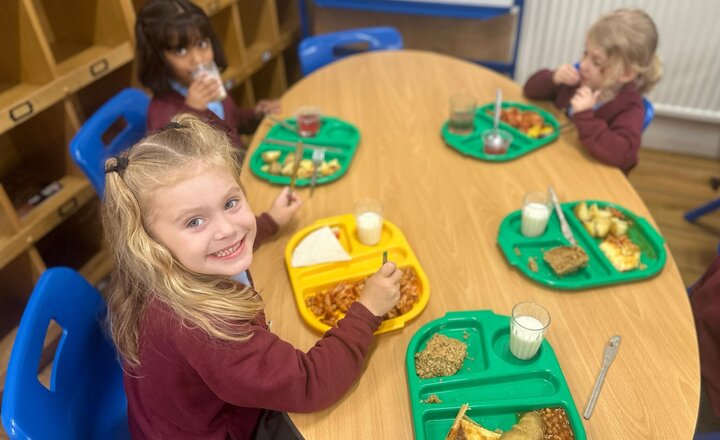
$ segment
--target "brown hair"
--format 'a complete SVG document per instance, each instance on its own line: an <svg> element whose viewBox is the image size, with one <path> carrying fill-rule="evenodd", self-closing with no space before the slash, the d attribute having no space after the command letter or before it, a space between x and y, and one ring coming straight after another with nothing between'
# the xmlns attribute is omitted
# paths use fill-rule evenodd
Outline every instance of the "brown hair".
<svg viewBox="0 0 720 440"><path fill-rule="evenodd" d="M608 59L604 69L604 74L606 79L604 88L608 88L617 82L624 70L630 68L638 74L635 80L639 90L642 94L649 92L660 79L662 72L662 67L660 59L656 53L659 38L656 26L651 17L645 12L639 9L618 9L607 14L598 19L590 28L587 33L587 41L604 50Z"/></svg>
<svg viewBox="0 0 720 440"><path fill-rule="evenodd" d="M228 67L222 46L212 28L209 18L200 7L186 0L149 0L138 13L135 26L136 40L136 57L138 64L138 75L141 83L148 88L156 95L163 95L172 90L170 83L174 76L171 69L165 59L163 51L186 47L199 38L208 38L212 45L215 63L221 71Z"/></svg>
<svg viewBox="0 0 720 440"><path fill-rule="evenodd" d="M122 158L111 158L106 161L106 187L102 209L103 224L113 257L114 265L108 296L108 318L111 335L122 358L130 367L139 365L139 342L140 326L148 303L154 299L163 302L182 320L183 324L201 329L214 338L227 341L242 341L250 338L246 323L254 318L262 309L262 301L257 293L225 276L196 273L183 266L164 245L154 239L148 231L146 223L152 214L152 195L156 188L177 183L187 176L208 168L229 170L240 185L240 169L235 150L226 136L193 116L185 114L175 117L169 128L146 137L122 154Z"/></svg>

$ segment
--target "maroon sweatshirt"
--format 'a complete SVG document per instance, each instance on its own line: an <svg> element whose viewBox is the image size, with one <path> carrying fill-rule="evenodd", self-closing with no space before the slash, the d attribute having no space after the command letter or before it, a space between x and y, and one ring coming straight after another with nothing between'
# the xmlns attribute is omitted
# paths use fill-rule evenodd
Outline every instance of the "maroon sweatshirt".
<svg viewBox="0 0 720 440"><path fill-rule="evenodd" d="M691 288L690 300L697 332L700 357L701 374L706 388L708 399L716 417L720 417L720 255L718 255L701 279Z"/></svg>
<svg viewBox="0 0 720 440"><path fill-rule="evenodd" d="M149 106L147 118L149 133L163 128L177 115L181 113L191 113L214 127L221 129L227 134L233 144L244 152L247 150L238 134L253 134L260 121L253 109L239 109L230 95L222 102L225 116L224 120L220 119L216 114L209 110L199 111L185 104L185 97L173 90L166 94L153 97Z"/></svg>
<svg viewBox="0 0 720 440"><path fill-rule="evenodd" d="M351 387L361 372L374 333L382 321L359 303L354 303L336 328L331 329L305 354L269 331L263 312L249 323L253 336L245 342L232 343L215 340L201 330L190 325L184 325L168 306L158 300L151 300L141 321L139 347L140 367L125 370L124 383L128 401L128 415L131 434L134 439L249 439L264 409L298 412L310 412L320 410L333 404Z"/></svg>
<svg viewBox="0 0 720 440"><path fill-rule="evenodd" d="M633 81L623 86L615 98L605 103L596 110L591 109L573 113L572 119L577 128L580 141L590 155L602 162L619 168L626 174L637 164L645 112L641 95ZM531 99L550 99L558 108L567 109L570 105L570 101L579 86L555 85L552 80L553 71L545 69L537 72L528 79L524 87L524 95Z"/></svg>

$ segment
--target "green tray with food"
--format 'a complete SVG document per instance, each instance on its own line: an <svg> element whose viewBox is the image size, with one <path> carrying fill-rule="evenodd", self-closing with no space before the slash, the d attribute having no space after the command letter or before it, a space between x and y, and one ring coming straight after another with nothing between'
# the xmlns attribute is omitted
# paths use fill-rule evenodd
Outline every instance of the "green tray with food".
<svg viewBox="0 0 720 440"><path fill-rule="evenodd" d="M474 438L493 439L534 438L543 439L555 434L578 440L584 440L586 436L582 422L556 356L547 340L543 340L536 355L527 361L514 358L509 348L510 318L487 310L450 312L443 317L427 323L413 335L406 352L406 367L415 438L421 440ZM519 430L540 433L540 437L515 437Z"/></svg>
<svg viewBox="0 0 720 440"><path fill-rule="evenodd" d="M568 224L577 242L577 246L571 246L563 234L557 213L552 209L545 231L536 237L526 237L522 231L522 209L511 213L501 223L497 238L498 244L509 263L530 279L553 288L569 290L583 289L647 279L659 273L664 267L667 257L663 238L647 220L616 204L604 201L588 200L564 203L560 205Z"/></svg>
<svg viewBox="0 0 720 440"><path fill-rule="evenodd" d="M317 169L316 184L320 185L332 182L343 176L349 167L360 142L360 132L354 125L336 118L323 116L321 120L319 130L314 137L300 137L297 132L298 127L296 118L290 118L283 121L285 125L277 124L273 126L250 157L249 168L258 177L271 183L279 185L289 185L295 164L296 148L297 141L303 140L302 160L298 165L296 187L310 186L315 167L312 158L314 149L324 149L324 158Z"/></svg>
<svg viewBox="0 0 720 440"><path fill-rule="evenodd" d="M475 113L473 130L469 134L463 135L453 133L449 126L450 121L446 121L442 126L441 133L443 138L448 145L462 153L482 160L498 162L507 161L517 158L546 145L557 139L560 133L560 125L555 117L550 113L538 107L528 104L508 101L502 103L501 119L499 128L508 132L512 135L512 141L503 153L489 153L484 149L483 133L493 128L494 118L494 103L487 104L478 108Z"/></svg>

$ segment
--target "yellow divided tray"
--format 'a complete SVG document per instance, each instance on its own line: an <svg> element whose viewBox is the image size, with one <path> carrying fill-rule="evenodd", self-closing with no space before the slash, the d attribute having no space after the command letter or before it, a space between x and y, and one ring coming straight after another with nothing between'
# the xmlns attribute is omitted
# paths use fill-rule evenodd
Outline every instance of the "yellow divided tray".
<svg viewBox="0 0 720 440"><path fill-rule="evenodd" d="M398 227L385 220L380 241L376 246L366 246L359 242L353 214L347 214L340 216L319 220L311 225L299 231L290 239L285 251L285 261L300 314L311 327L322 332L329 330L330 326L320 321L306 305L305 299L319 292L330 289L342 282L357 282L375 273L382 266L382 253L388 251L388 260L396 263L399 268L414 268L418 282L419 298L410 311L394 318L383 321L376 334L382 333L402 328L406 323L420 314L426 306L429 298L429 285L427 277L403 234ZM333 262L298 268L291 267L293 249L310 233L324 226L339 229L339 241L351 257L350 261Z"/></svg>

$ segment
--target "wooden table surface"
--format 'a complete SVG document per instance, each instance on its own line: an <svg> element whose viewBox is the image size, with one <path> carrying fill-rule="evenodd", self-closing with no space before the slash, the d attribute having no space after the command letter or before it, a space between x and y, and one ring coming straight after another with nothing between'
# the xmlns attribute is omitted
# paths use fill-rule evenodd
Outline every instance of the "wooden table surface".
<svg viewBox="0 0 720 440"><path fill-rule="evenodd" d="M447 117L448 97L459 90L475 95L480 103L493 102L496 88L501 86L506 100L523 101L521 87L506 77L465 61L425 51L372 52L341 60L301 80L282 97L283 116L290 116L300 105L317 104L325 113L354 123L363 137L347 174L338 181L317 188L312 199L307 188L298 191L305 202L295 221L259 250L251 268L255 283L266 301L266 313L277 335L306 351L322 336L304 322L297 309L283 261L285 246L293 233L319 219L352 212L355 201L368 196L385 202L385 217L403 231L429 279L431 292L427 310L401 330L376 336L366 367L358 382L339 402L323 412L290 415L307 439L413 439L413 430L405 367L405 352L411 337L420 327L450 311L486 309L509 316L513 304L528 300L539 302L549 310L553 320L546 336L554 349L578 409L582 413L601 365L603 348L611 334L622 334L623 342L610 369L591 420L583 420L588 439L691 439L699 400L698 350L690 308L676 264L669 252L666 266L658 276L642 282L571 292L556 291L534 283L509 266L496 244L498 225L507 214L519 208L524 193L554 185L562 201L594 199L614 201L655 223L640 197L619 170L600 164L582 151L573 127L551 145L506 163L490 163L463 156L443 143L438 130ZM280 188L255 177L245 163L243 174L250 201L257 213L268 207ZM256 132L251 152L272 124L265 121Z"/></svg>

